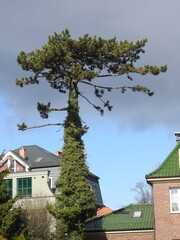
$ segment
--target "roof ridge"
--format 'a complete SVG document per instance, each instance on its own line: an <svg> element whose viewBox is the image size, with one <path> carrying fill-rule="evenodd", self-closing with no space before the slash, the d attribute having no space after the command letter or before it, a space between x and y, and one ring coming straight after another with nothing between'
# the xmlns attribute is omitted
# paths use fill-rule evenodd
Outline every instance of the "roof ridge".
<svg viewBox="0 0 180 240"><path fill-rule="evenodd" d="M22 145L22 146L17 148L13 150L9 150L12 151L16 151L22 148L28 147L37 146L38 148L38 146L34 144L32 145Z"/></svg>
<svg viewBox="0 0 180 240"><path fill-rule="evenodd" d="M47 152L45 153L51 154L56 157L57 157L56 154L53 153L35 144L31 144L33 145L22 145L21 147L14 149L16 150L12 150L10 151L15 151L23 147L24 148L29 147L27 148L31 147L35 147L42 151L43 152Z"/></svg>
<svg viewBox="0 0 180 240"><path fill-rule="evenodd" d="M89 175L93 178L97 178L100 179L98 176L89 171Z"/></svg>
<svg viewBox="0 0 180 240"><path fill-rule="evenodd" d="M151 206L153 204L149 203L144 203L140 204L142 203L139 203L135 204L130 204L126 207L133 206L145 206L150 205Z"/></svg>
<svg viewBox="0 0 180 240"><path fill-rule="evenodd" d="M18 149L22 147L30 147L35 146L39 147L35 144L31 144L33 145L23 145L20 147Z"/></svg>

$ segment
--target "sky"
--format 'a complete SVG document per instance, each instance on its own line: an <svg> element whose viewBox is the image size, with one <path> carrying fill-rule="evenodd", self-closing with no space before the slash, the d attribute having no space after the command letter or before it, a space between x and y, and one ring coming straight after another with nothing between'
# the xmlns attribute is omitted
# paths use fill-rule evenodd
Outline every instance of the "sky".
<svg viewBox="0 0 180 240"><path fill-rule="evenodd" d="M30 127L48 122L41 119L36 109L37 102L52 102L52 107L66 107L66 97L51 89L45 81L37 85L26 86L22 88L16 86L15 79L27 75L21 69L16 60L20 50L27 52L40 48L47 42L48 36L62 31L68 28L72 37L76 39L87 33L92 36L99 36L106 39L116 36L118 41L122 40L135 41L147 38L148 42L145 47L145 52L138 63L140 65L160 65L168 64L168 71L157 76L134 76L134 84L144 85L154 91L155 95L150 97L142 93L136 93L128 92L124 94L114 93L109 96L114 109L110 112L106 111L103 117L84 101L80 100L81 113L82 120L89 128L88 132L84 138L87 161L90 171L100 177L100 185L103 199L106 206L116 209L134 202L135 194L132 190L138 181L145 181L145 175L156 169L176 145L176 140L174 133L180 131L180 96L179 92L180 86L180 69L179 65L180 47L180 32L177 27L180 21L180 0L135 0L89 0L64 1L60 0L28 0L1 1L0 16L0 110L1 116L0 120L1 136L0 152L11 150L27 145L37 145L53 153L63 147L63 128L55 127L49 127L19 132L16 125L24 122ZM63 122L65 115L61 113L55 113L49 118L49 122ZM123 76L115 80L120 83L133 84ZM106 79L108 85L115 79ZM90 97L92 97L88 89L84 89Z"/></svg>

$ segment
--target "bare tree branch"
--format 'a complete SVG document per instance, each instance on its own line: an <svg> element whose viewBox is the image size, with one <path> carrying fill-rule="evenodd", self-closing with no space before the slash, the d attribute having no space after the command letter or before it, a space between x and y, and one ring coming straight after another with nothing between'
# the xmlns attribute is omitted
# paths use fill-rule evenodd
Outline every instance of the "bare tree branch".
<svg viewBox="0 0 180 240"><path fill-rule="evenodd" d="M22 130L22 131L31 129L36 128L38 128L48 126L58 126L59 125L64 126L64 124L62 123L51 123L40 125L29 127L27 127L24 123L21 125L18 124L17 127L18 125L18 130Z"/></svg>
<svg viewBox="0 0 180 240"><path fill-rule="evenodd" d="M50 111L67 111L67 107L65 108L52 108L48 110Z"/></svg>
<svg viewBox="0 0 180 240"><path fill-rule="evenodd" d="M137 182L135 188L130 189L135 192L136 192L137 196L136 194L135 198L136 203L140 204L151 203L152 203L152 195L150 186L141 181L142 182Z"/></svg>
<svg viewBox="0 0 180 240"><path fill-rule="evenodd" d="M96 107L96 105L94 104L86 97L81 93L79 92L78 94L83 98L91 105L94 107Z"/></svg>
<svg viewBox="0 0 180 240"><path fill-rule="evenodd" d="M49 101L48 104L39 103L38 101L37 106L37 110L39 111L40 115L42 118L46 118L47 119L49 115L50 112L55 111L67 111L67 107L61 108L50 108L51 104Z"/></svg>
<svg viewBox="0 0 180 240"><path fill-rule="evenodd" d="M106 74L97 76L97 78L108 77L114 77L124 75L121 73L117 74Z"/></svg>
<svg viewBox="0 0 180 240"><path fill-rule="evenodd" d="M47 124L41 125L29 127L25 128L27 129L38 128L48 126L56 126L61 125L61 126L65 124L61 123L54 123L50 124L51 123Z"/></svg>
<svg viewBox="0 0 180 240"><path fill-rule="evenodd" d="M104 110L102 108L94 104L86 97L81 93L79 92L78 94L83 98L91 105L97 110L99 111L102 116L104 112Z"/></svg>

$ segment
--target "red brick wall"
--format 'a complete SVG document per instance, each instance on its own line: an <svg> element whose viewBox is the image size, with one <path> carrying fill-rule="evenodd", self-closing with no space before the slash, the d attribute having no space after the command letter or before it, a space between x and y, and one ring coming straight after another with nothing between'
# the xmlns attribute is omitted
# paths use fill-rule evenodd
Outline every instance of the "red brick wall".
<svg viewBox="0 0 180 240"><path fill-rule="evenodd" d="M139 234L121 234L115 233L117 234L113 234L107 233L109 234L103 233L99 233L95 234L87 234L85 240L154 240L154 235L153 233L141 234L137 235Z"/></svg>
<svg viewBox="0 0 180 240"><path fill-rule="evenodd" d="M105 238L108 240L132 240L130 239L135 240L153 240L153 236L151 235L152 236L148 235L150 236L141 235L137 236L138 235L131 235L123 236L119 235L121 236L114 236Z"/></svg>
<svg viewBox="0 0 180 240"><path fill-rule="evenodd" d="M157 183L153 184L154 205L155 228L155 240L163 240L180 239L180 213L171 213L170 210L170 188L176 187L180 187L180 182L176 183L167 183L163 182L165 183Z"/></svg>
<svg viewBox="0 0 180 240"><path fill-rule="evenodd" d="M8 168L7 161L0 167L0 172L1 172Z"/></svg>
<svg viewBox="0 0 180 240"><path fill-rule="evenodd" d="M24 172L25 171L25 167L20 164L20 163L16 161L16 172Z"/></svg>
<svg viewBox="0 0 180 240"><path fill-rule="evenodd" d="M16 161L16 172L24 172L25 171L25 167L20 164L20 163ZM8 168L8 159L0 168L0 172L1 172L6 169Z"/></svg>

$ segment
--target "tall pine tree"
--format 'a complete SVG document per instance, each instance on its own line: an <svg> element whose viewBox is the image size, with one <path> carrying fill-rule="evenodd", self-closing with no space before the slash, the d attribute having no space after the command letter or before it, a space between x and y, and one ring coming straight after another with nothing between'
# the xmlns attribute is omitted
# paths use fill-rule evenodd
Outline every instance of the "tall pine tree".
<svg viewBox="0 0 180 240"><path fill-rule="evenodd" d="M167 68L165 65L160 67L147 65L139 67L135 66L136 62L144 52L143 48L147 40L138 41L134 43L126 41L120 43L114 38L108 40L95 37L91 37L87 34L77 40L71 38L70 31L66 30L59 34L56 33L48 38L48 43L43 46L41 50L38 49L29 53L21 51L17 59L23 70L31 72L31 76L16 79L16 84L22 87L29 84L38 84L40 79L46 79L51 87L57 90L61 93L68 93L68 103L66 107L60 108L51 108L50 102L46 105L42 103L38 103L37 108L42 118L48 118L49 113L53 111L67 111L66 121L56 124L64 126L64 144L62 153L61 172L60 176L56 184L60 194L56 195L57 201L54 207L49 208L51 212L58 220L59 239L83 239L84 222L94 212L94 195L87 180L88 171L82 138L83 134L86 133L87 127L83 126L79 114L79 96L84 99L103 115L105 107L110 111L112 107L109 100L104 98L104 93L117 90L123 93L127 90L131 90L134 92L143 92L150 96L154 93L149 89L140 85L132 86L128 81L128 86L114 85L110 80L109 85L94 83L93 79L107 79L111 77L120 77L124 76L133 81L133 74L145 75L150 74L157 75L161 72L165 72ZM80 91L80 85L83 85L93 88L95 96L100 100L100 104L96 104ZM20 130L24 130L37 127L56 125L52 123L31 127L27 127L25 123L18 125Z"/></svg>

